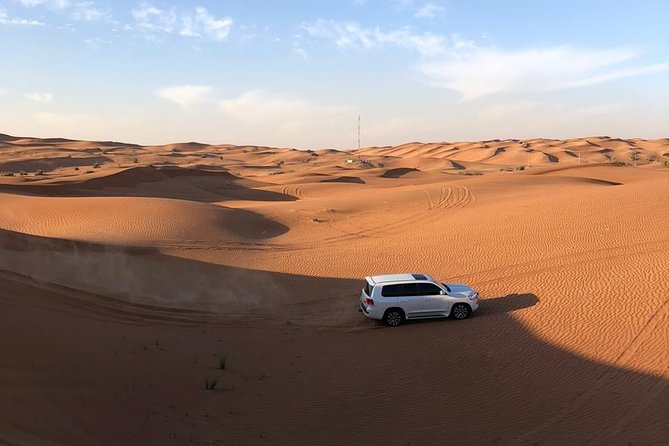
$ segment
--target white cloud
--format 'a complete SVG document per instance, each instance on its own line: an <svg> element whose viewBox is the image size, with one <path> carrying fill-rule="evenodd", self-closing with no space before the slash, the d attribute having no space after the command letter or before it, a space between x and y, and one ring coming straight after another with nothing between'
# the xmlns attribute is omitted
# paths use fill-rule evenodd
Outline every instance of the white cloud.
<svg viewBox="0 0 669 446"><path fill-rule="evenodd" d="M428 19L432 19L437 17L441 15L446 9L442 6L433 2L429 2L421 6L415 14L414 17L419 18Z"/></svg>
<svg viewBox="0 0 669 446"><path fill-rule="evenodd" d="M293 53L300 57L301 59L305 61L309 59L309 57L305 49L297 43L293 43Z"/></svg>
<svg viewBox="0 0 669 446"><path fill-rule="evenodd" d="M25 97L31 100L38 102L52 102L54 96L50 93L44 93L34 92L32 93L26 94Z"/></svg>
<svg viewBox="0 0 669 446"><path fill-rule="evenodd" d="M101 38L94 38L90 39L85 39L84 42L91 50L96 51L100 49L103 45L107 45L112 43L112 41L103 39Z"/></svg>
<svg viewBox="0 0 669 446"><path fill-rule="evenodd" d="M451 54L444 60L425 62L418 67L430 80L433 85L443 87L460 93L465 101L497 93L508 92L533 92L548 91L587 85L592 85L624 77L629 77L668 69L669 65L663 64L641 67L617 69L611 67L624 62L628 62L636 57L636 52L624 49L588 50L563 46L512 51L503 51L487 48L478 48L474 46Z"/></svg>
<svg viewBox="0 0 669 446"><path fill-rule="evenodd" d="M181 34L186 35L200 36L201 33L215 40L225 40L229 33L232 22L230 18L217 19L210 15L204 7L196 7L194 15L184 17ZM184 32L187 30L189 34Z"/></svg>
<svg viewBox="0 0 669 446"><path fill-rule="evenodd" d="M212 91L212 88L208 86L196 85L184 85L178 86L164 88L158 91L157 95L162 98L176 103L184 107L188 107L205 101Z"/></svg>
<svg viewBox="0 0 669 446"><path fill-rule="evenodd" d="M337 46L342 47L355 47L370 48L377 45L373 35L373 31L366 29L354 22L341 22L332 20L328 21L320 19L313 23L306 23L302 24L302 28L310 35L314 37L323 38L334 41Z"/></svg>
<svg viewBox="0 0 669 446"><path fill-rule="evenodd" d="M165 11L149 5L144 5L140 8L132 11L132 14L138 26L150 31L162 31L168 33L172 33L174 30L177 23L177 18L175 10Z"/></svg>
<svg viewBox="0 0 669 446"><path fill-rule="evenodd" d="M353 114L350 108L341 106L318 104L298 98L282 95L271 95L259 90L255 90L247 92L236 98L219 101L219 107L225 114L254 129L262 128L264 133L275 134L279 139L288 136L295 136L305 131L316 133L332 126L332 121Z"/></svg>
<svg viewBox="0 0 669 446"><path fill-rule="evenodd" d="M431 85L452 90L460 94L464 100L470 100L493 94L515 92L532 93L599 84L613 80L669 70L669 63L626 67L639 55L634 51L622 48L604 49L586 49L564 46L510 50L479 47L474 41L465 39L457 34L445 35L428 33L416 34L408 27L391 30L366 28L355 22L346 22L320 19L311 23L304 23L300 26L312 37L331 41L338 47L370 51L389 46L400 48L417 53L422 59L417 68L427 79Z"/></svg>
<svg viewBox="0 0 669 446"><path fill-rule="evenodd" d="M63 9L70 5L68 0L14 0L26 7L45 6L56 9Z"/></svg>
<svg viewBox="0 0 669 446"><path fill-rule="evenodd" d="M0 25L38 26L43 26L44 23L36 20L26 19L22 18L10 17L8 15L4 10L0 10Z"/></svg>
<svg viewBox="0 0 669 446"><path fill-rule="evenodd" d="M111 21L111 14L108 10L104 10L100 8L91 1L81 1L74 4L71 16L75 20L95 22L106 21Z"/></svg>
<svg viewBox="0 0 669 446"><path fill-rule="evenodd" d="M347 48L373 49L388 45L392 45L417 52L426 57L442 53L446 47L447 37L430 33L416 34L407 27L389 31L384 31L378 28L373 29L365 28L355 22L341 22L333 20L328 21L320 19L315 22L302 24L302 28L313 37L321 38L333 41L338 47Z"/></svg>
<svg viewBox="0 0 669 446"><path fill-rule="evenodd" d="M669 63L661 63L638 67L617 69L606 73L580 79L563 85L564 88L578 87L583 86L593 85L609 81L623 78L655 73L669 70Z"/></svg>
<svg viewBox="0 0 669 446"><path fill-rule="evenodd" d="M50 9L64 12L68 12L70 17L75 20L80 21L98 22L103 21L112 22L111 11L107 8L100 8L94 1L88 0L79 0L75 1L67 0L14 0L20 3L25 7L29 8L38 7L46 7Z"/></svg>
<svg viewBox="0 0 669 446"><path fill-rule="evenodd" d="M227 39L233 22L231 18L216 18L208 13L204 7L196 7L192 13L184 14L179 14L176 9L164 10L155 7L149 4L143 4L140 8L133 10L132 14L138 27L147 31L154 32L162 32L170 34L175 33L189 37L206 37L214 40L221 41Z"/></svg>

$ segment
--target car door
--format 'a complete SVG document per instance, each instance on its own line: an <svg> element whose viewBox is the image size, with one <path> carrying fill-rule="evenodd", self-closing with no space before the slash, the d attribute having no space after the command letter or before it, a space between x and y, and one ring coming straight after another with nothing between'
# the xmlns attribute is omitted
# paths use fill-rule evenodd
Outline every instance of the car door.
<svg viewBox="0 0 669 446"><path fill-rule="evenodd" d="M419 283L418 285L423 303L422 315L426 317L447 315L450 310L450 303L447 295L442 294L443 290L440 287L433 283Z"/></svg>
<svg viewBox="0 0 669 446"><path fill-rule="evenodd" d="M387 302L389 306L396 306L403 309L407 318L417 317L421 313L423 303L417 285L414 283L406 283L400 284L385 285L382 290L382 296L388 299Z"/></svg>

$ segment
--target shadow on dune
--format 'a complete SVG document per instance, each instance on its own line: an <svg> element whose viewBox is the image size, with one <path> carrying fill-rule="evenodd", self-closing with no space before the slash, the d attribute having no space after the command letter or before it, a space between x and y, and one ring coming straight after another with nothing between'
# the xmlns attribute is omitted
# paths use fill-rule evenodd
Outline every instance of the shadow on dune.
<svg viewBox="0 0 669 446"><path fill-rule="evenodd" d="M365 184L364 180L358 177L348 176L341 176L339 177L321 180L321 183L338 183L359 184Z"/></svg>
<svg viewBox="0 0 669 446"><path fill-rule="evenodd" d="M130 168L107 176L93 178L76 182L63 182L51 184L8 184L0 185L0 192L52 196L86 197L109 196L148 197L181 199L204 202L213 202L231 200L270 201L295 201L296 197L262 189L270 184L238 177L228 172L203 170L174 167L147 167Z"/></svg>
<svg viewBox="0 0 669 446"><path fill-rule="evenodd" d="M455 161L450 160L452 165L454 169L459 170L464 170L465 168L466 167L462 164Z"/></svg>
<svg viewBox="0 0 669 446"><path fill-rule="evenodd" d="M9 161L0 163L0 171L5 172L10 172L16 174L22 171L31 172L39 170L48 171L59 168L78 167L83 167L87 166L92 168L96 164L103 164L111 161L109 157L101 156L77 157L61 156L63 157L47 157L36 159L28 159Z"/></svg>
<svg viewBox="0 0 669 446"><path fill-rule="evenodd" d="M420 172L420 170L415 168L393 168L395 169L390 169L386 171L379 177L384 178L395 178L393 179L399 178L403 176L412 172Z"/></svg>
<svg viewBox="0 0 669 446"><path fill-rule="evenodd" d="M25 280L25 294L3 273L0 277L4 308L0 315L1 336L22 339L23 347L2 355L0 367L26 363L22 353L48 350L26 366L49 370L49 374L10 374L4 381L10 389L37 385L41 393L25 398L21 392L11 393L18 403L0 406L0 425L19 426L39 432L50 416L76 416L80 432L94 432L99 444L159 443L167 431L177 437L206 442L221 435L221 422L240 445L263 441L274 444L444 444L520 444L662 444L669 436L669 380L629 370L637 350L643 350L643 333L631 339L614 366L580 357L541 339L509 313L519 310L540 312L537 295L515 294L482 300L480 312L469 320L411 324L398 328L382 328L358 315L356 305L362 279L305 276L216 265L165 255L152 248L107 247L94 244L42 238L0 230L0 267L42 280L92 290L118 299L109 303L81 293L59 307L51 294L45 299ZM193 360L168 351L151 356L150 362L124 361L109 353L103 363L89 363L86 351L77 350L77 337L103 338L111 329L118 339L129 330L123 324L171 324L172 332L187 320L223 339L236 362L223 374L226 380L245 375L242 387L202 396L182 375L171 377L170 365ZM104 330L74 333L62 328L69 310L83 320L103 311L107 319ZM46 325L13 308L32 300L58 308ZM146 386L120 387L109 404L101 406L96 391L121 377L130 376ZM173 399L179 400L179 410L197 410L197 428L169 419ZM62 394L72 376L88 377L77 384L76 398ZM172 313L151 305L193 308L203 313ZM456 430L453 421L457 419L475 419L475 426ZM182 332L194 342L188 353L201 347L194 332ZM152 417L137 416L137 400ZM161 380L152 380L153 367L160 367ZM266 369L268 379L247 378ZM66 435L64 444L86 444ZM209 373L194 363L195 374ZM18 417L30 413L30 423ZM243 360L251 370L240 369ZM568 319L561 324L570 331Z"/></svg>
<svg viewBox="0 0 669 446"><path fill-rule="evenodd" d="M531 294L510 294L505 296L485 299L485 305L481 306L480 310L475 313L475 317L484 317L509 313L522 309L529 308L537 304L539 301L538 296Z"/></svg>

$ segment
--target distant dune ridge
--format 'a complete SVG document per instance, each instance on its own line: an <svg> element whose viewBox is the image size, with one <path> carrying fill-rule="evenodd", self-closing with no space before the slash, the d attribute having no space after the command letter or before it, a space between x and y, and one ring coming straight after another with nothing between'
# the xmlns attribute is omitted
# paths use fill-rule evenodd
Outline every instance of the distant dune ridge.
<svg viewBox="0 0 669 446"><path fill-rule="evenodd" d="M156 444L543 444L664 444L669 436L669 218L669 139L622 139L605 137L422 143L344 151L185 143L150 146L122 143L0 136L0 396L0 443L23 445ZM390 272L426 272L442 280L468 283L481 292L481 308L470 320L413 323L391 330L358 315L357 304L365 275Z"/></svg>

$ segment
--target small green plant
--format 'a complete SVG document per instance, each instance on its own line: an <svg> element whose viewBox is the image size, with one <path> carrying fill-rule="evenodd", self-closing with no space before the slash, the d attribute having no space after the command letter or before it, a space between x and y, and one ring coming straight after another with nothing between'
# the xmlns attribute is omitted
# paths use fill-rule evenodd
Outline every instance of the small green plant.
<svg viewBox="0 0 669 446"><path fill-rule="evenodd" d="M224 356L219 359L219 368L220 370L224 370L226 369L227 357L228 356Z"/></svg>
<svg viewBox="0 0 669 446"><path fill-rule="evenodd" d="M662 161L662 163L665 167L669 167L669 160L666 160Z"/></svg>
<svg viewBox="0 0 669 446"><path fill-rule="evenodd" d="M80 170L79 167L74 167L75 172L76 171L79 171Z"/></svg>
<svg viewBox="0 0 669 446"><path fill-rule="evenodd" d="M215 390L215 389L217 385L217 381L218 380L214 379L210 381L209 379L205 379L205 386L206 390Z"/></svg>
<svg viewBox="0 0 669 446"><path fill-rule="evenodd" d="M525 166L523 165L517 165L519 166L515 166L514 170L517 171L521 171L525 170Z"/></svg>
<svg viewBox="0 0 669 446"><path fill-rule="evenodd" d="M14 175L15 174L11 172L10 172L3 173L3 176L8 177L13 177Z"/></svg>
<svg viewBox="0 0 669 446"><path fill-rule="evenodd" d="M275 160L274 162L277 167L281 167L285 162L284 160Z"/></svg>

